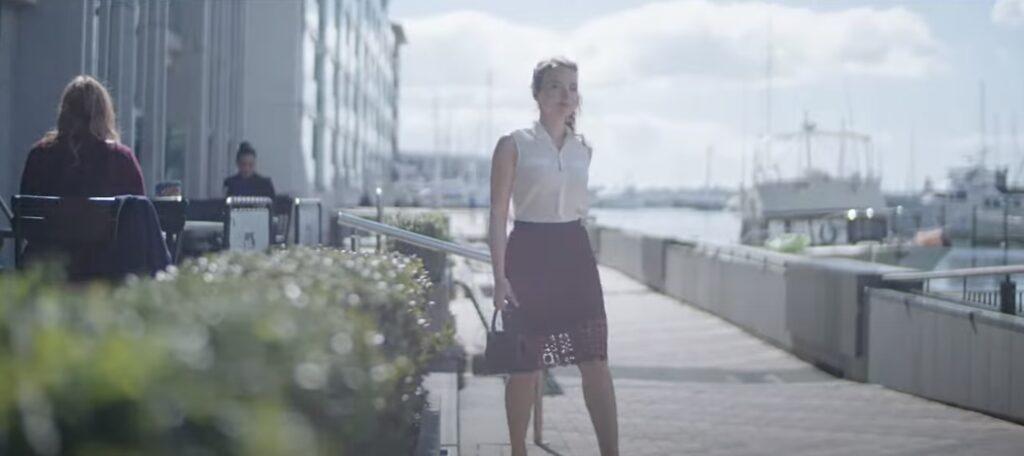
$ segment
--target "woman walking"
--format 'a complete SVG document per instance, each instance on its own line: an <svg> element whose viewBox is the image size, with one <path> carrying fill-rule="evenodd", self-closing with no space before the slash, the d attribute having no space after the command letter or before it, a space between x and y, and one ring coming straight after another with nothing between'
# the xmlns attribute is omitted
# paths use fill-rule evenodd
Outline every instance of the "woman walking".
<svg viewBox="0 0 1024 456"><path fill-rule="evenodd" d="M534 68L531 89L539 110L539 118L532 127L515 131L499 140L492 160L490 232L489 236L495 280L494 304L527 340L526 349L529 366L522 371L512 373L506 385L505 402L513 456L526 455L525 439L541 367L576 364L581 372L584 397L596 434L602 456L618 456L617 411L613 384L607 362L607 326L601 283L587 233L582 223L588 208L588 173L593 151L576 131L575 120L580 102L577 64L565 59L550 59L541 62ZM514 225L511 235L505 236L511 203Z"/></svg>

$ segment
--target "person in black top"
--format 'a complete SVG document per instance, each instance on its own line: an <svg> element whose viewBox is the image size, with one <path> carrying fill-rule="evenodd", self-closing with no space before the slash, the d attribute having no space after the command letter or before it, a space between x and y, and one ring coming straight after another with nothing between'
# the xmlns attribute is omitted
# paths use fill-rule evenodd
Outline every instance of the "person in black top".
<svg viewBox="0 0 1024 456"><path fill-rule="evenodd" d="M274 198L275 191L270 178L258 175L255 171L256 165L256 151L247 141L243 141L239 146L236 156L236 162L238 173L224 180L225 196L258 196Z"/></svg>

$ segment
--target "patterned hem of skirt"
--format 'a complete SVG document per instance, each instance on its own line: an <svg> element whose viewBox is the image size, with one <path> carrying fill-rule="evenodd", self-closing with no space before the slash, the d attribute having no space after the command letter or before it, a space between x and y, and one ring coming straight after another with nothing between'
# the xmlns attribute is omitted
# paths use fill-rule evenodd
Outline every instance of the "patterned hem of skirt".
<svg viewBox="0 0 1024 456"><path fill-rule="evenodd" d="M535 368L521 372L528 372L553 367L575 365L583 362L594 361L607 361L607 322L605 317L586 320L568 331L538 336L528 336L527 348L538 361Z"/></svg>

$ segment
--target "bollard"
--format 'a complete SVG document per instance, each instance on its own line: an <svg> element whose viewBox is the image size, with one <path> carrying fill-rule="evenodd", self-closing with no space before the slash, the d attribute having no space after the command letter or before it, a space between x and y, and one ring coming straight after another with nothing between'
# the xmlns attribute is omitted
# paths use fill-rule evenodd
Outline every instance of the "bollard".
<svg viewBox="0 0 1024 456"><path fill-rule="evenodd" d="M1015 315L1017 307L1016 304L1016 284L1007 276L1000 284L1000 311L1005 314Z"/></svg>

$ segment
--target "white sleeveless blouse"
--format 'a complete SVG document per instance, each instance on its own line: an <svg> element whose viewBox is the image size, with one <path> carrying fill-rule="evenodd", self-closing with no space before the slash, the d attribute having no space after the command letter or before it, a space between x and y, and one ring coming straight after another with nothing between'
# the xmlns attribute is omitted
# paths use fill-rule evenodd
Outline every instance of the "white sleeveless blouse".
<svg viewBox="0 0 1024 456"><path fill-rule="evenodd" d="M554 223L571 221L586 217L588 210L588 175L591 158L591 151L576 134L568 134L561 150L557 150L551 137L538 121L533 128L516 130L511 134L518 151L512 193L513 219L519 221Z"/></svg>

